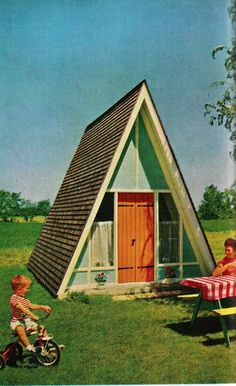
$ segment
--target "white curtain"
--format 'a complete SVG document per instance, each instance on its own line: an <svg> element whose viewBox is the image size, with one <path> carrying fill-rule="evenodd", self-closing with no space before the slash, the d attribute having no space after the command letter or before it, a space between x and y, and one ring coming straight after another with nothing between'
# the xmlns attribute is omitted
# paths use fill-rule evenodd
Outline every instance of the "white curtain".
<svg viewBox="0 0 236 386"><path fill-rule="evenodd" d="M91 238L91 247L90 249L92 266L106 266L113 265L113 221L105 221L103 222L94 222L92 227Z"/></svg>

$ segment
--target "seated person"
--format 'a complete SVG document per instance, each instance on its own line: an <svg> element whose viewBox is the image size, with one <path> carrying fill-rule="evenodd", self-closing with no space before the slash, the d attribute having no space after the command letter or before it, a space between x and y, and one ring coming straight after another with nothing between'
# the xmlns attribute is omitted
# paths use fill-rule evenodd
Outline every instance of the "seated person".
<svg viewBox="0 0 236 386"><path fill-rule="evenodd" d="M48 313L52 312L51 311L51 307L47 306L32 304L25 296L28 292L32 283L28 277L21 275L17 275L12 278L11 282L13 293L10 299L11 315L11 321L10 325L12 330L16 332L22 345L29 351L34 352L36 351L36 348L32 345L30 343L27 336L26 331L28 328L33 329L38 325L35 323L39 318L29 310L42 310ZM43 334L46 338L47 333L45 329L43 329Z"/></svg>
<svg viewBox="0 0 236 386"><path fill-rule="evenodd" d="M229 238L225 241L224 245L225 249L225 257L219 261L215 269L213 270L212 275L214 276L229 275L236 276L236 240L231 238Z"/></svg>

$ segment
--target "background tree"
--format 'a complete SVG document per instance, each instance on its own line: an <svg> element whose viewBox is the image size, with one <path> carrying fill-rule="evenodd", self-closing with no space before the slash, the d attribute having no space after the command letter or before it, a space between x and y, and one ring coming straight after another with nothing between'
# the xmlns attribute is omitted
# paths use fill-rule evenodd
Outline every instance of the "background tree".
<svg viewBox="0 0 236 386"><path fill-rule="evenodd" d="M233 217L233 210L232 205L233 199L230 191L230 195L228 189L222 192L218 190L218 188L212 184L212 185L206 187L198 211L199 218L204 220L215 219L220 219Z"/></svg>
<svg viewBox="0 0 236 386"><path fill-rule="evenodd" d="M19 215L21 199L21 194L19 193L11 192L3 190L0 190L0 216L4 222L9 221L13 221L14 217L18 216Z"/></svg>
<svg viewBox="0 0 236 386"><path fill-rule="evenodd" d="M21 193L10 192L4 190L0 190L0 217L4 222L9 221L13 221L15 217L19 216L24 217L25 221L32 221L34 216L40 215L45 217L49 214L50 210L50 200L42 200L38 202L34 203L27 199L21 198Z"/></svg>
<svg viewBox="0 0 236 386"><path fill-rule="evenodd" d="M222 97L214 103L209 103L205 104L205 116L209 116L209 122L212 127L216 123L220 126L224 127L229 131L230 135L229 139L233 142L233 150L231 154L234 160L236 160L236 96L235 92L236 78L236 38L234 37L235 33L236 21L236 0L231 0L231 5L228 11L232 22L233 37L231 47L227 47L223 45L218 45L212 52L212 56L214 60L216 58L216 54L222 51L226 51L226 58L224 64L226 72L226 79L222 81L218 81L212 84L212 86L223 87Z"/></svg>
<svg viewBox="0 0 236 386"><path fill-rule="evenodd" d="M235 183L231 188L227 189L224 190L224 194L225 200L227 200L229 205L231 209L231 212L229 217L236 218L236 196Z"/></svg>
<svg viewBox="0 0 236 386"><path fill-rule="evenodd" d="M33 203L29 200L23 199L21 199L19 211L19 216L25 217L24 218L27 223L28 220L32 221L34 216L38 215L37 214L37 204Z"/></svg>
<svg viewBox="0 0 236 386"><path fill-rule="evenodd" d="M51 208L50 202L47 198L46 200L42 200L37 203L36 207L36 211L37 215L46 216L44 217L48 216L49 213Z"/></svg>

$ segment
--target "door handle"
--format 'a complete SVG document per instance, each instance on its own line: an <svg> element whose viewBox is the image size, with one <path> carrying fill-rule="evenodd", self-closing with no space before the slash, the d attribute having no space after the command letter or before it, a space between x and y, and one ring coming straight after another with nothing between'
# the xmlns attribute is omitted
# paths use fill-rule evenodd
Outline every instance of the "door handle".
<svg viewBox="0 0 236 386"><path fill-rule="evenodd" d="M134 245L136 240L134 239L132 239L132 245L131 243L132 247Z"/></svg>

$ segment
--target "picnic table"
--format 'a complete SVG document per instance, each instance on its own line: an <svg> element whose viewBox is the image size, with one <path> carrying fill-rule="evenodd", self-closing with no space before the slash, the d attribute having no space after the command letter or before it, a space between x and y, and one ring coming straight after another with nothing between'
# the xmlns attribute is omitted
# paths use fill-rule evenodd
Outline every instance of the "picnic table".
<svg viewBox="0 0 236 386"><path fill-rule="evenodd" d="M222 308L221 299L233 297L236 297L236 276L224 275L223 276L213 277L215 276L201 277L191 278L187 278L181 282L182 285L193 288L199 289L199 293L193 313L191 321L191 326L195 323L198 313L200 307L203 301L209 301L214 302L213 305L217 304L218 308Z"/></svg>

